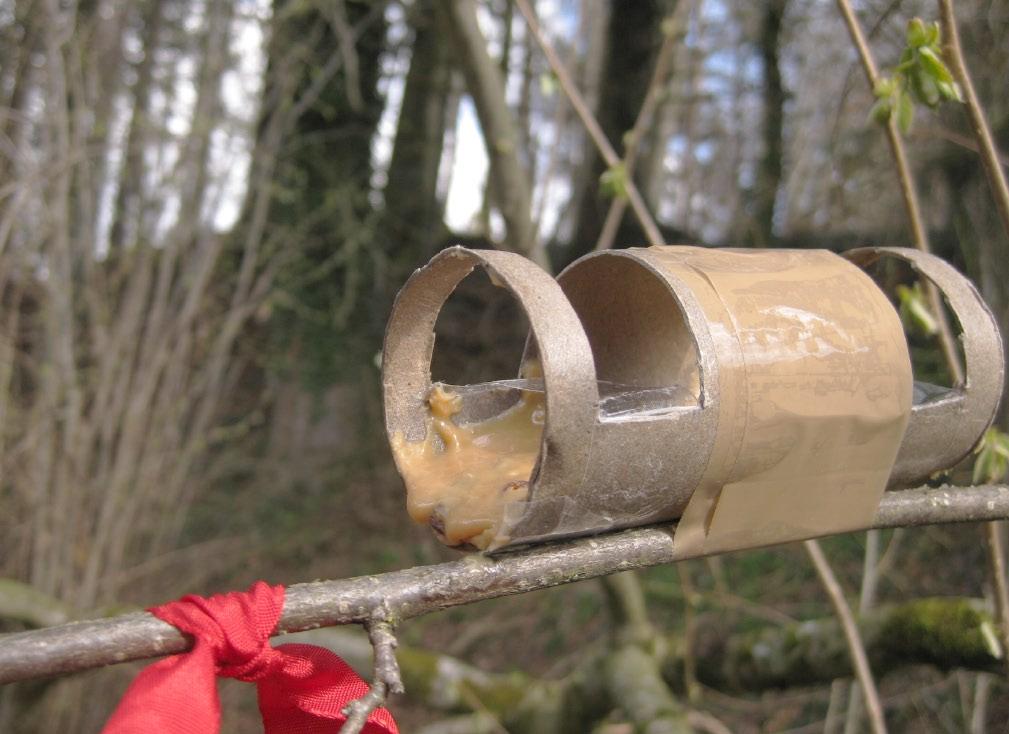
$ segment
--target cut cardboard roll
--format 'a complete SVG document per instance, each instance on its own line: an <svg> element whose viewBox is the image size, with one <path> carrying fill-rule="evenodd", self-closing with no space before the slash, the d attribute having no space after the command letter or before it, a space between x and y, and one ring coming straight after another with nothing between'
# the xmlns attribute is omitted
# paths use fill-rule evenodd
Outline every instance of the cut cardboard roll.
<svg viewBox="0 0 1009 734"><path fill-rule="evenodd" d="M595 253L573 263L555 280L530 261L511 253L450 248L415 273L400 292L388 325L383 362L387 430L414 520L430 524L445 543L491 551L528 543L680 519L673 541L683 553L711 553L778 543L864 527L873 516L884 488L912 485L967 455L991 421L998 403L1004 370L1001 343L994 320L970 282L936 257L902 249L861 249L841 257L825 251L739 250L686 247L652 247ZM487 270L493 282L508 289L528 314L531 331L517 380L466 386L432 386L430 370L436 317L452 290L477 266ZM861 268L884 256L902 259L939 288L962 328L967 384L946 390L915 390L901 321L884 293Z"/></svg>

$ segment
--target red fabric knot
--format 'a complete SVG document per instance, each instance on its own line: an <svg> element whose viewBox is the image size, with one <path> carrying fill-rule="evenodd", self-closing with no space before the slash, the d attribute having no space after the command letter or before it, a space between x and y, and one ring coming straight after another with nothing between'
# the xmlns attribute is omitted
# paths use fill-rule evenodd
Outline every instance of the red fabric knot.
<svg viewBox="0 0 1009 734"><path fill-rule="evenodd" d="M342 711L346 704L368 693L368 685L340 658L325 648L292 643L273 648L268 641L281 615L284 599L284 586L270 586L260 580L244 593L232 592L207 598L189 595L171 603L150 609L151 613L195 638L193 649L189 653L173 656L149 666L135 679L105 727L102 734L146 734L157 731L166 734L216 734L220 727L220 706L214 676L231 677L256 683L265 734L328 734L337 732L346 718ZM388 711L380 708L371 714L363 731L367 734L399 734L395 723Z"/></svg>
<svg viewBox="0 0 1009 734"><path fill-rule="evenodd" d="M175 602L150 609L151 613L186 633L193 635L199 642L210 646L218 676L248 681L258 681L282 663L283 655L269 644L269 637L275 629L283 607L284 586L271 587L260 581L246 593L232 592L206 598L195 595L187 595Z"/></svg>

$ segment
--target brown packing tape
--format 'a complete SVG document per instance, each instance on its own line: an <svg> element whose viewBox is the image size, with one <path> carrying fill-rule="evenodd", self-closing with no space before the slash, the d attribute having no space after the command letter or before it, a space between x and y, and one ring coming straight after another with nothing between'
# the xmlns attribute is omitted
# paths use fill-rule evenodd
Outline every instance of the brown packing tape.
<svg viewBox="0 0 1009 734"><path fill-rule="evenodd" d="M825 251L708 250L684 247L649 248L649 258L687 283L703 306L720 359L718 425L714 447L704 477L683 513L673 543L684 552L709 553L794 540L865 526L873 516L890 474L912 409L912 373L900 319L885 296L866 274L844 259Z"/></svg>

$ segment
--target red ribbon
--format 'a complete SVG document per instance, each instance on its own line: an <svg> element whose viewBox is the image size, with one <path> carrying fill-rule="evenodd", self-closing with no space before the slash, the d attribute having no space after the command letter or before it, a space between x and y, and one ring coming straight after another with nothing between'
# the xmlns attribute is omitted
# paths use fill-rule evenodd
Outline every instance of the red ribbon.
<svg viewBox="0 0 1009 734"><path fill-rule="evenodd" d="M325 648L301 644L286 644L273 648L268 638L275 629L284 604L284 586L270 586L260 580L244 593L235 592L204 598L193 594L148 611L196 639L191 652L173 656L147 667L135 678L101 734L217 734L220 726L220 704L214 676L229 677L256 683L265 734L332 734L338 731L347 717L340 711L351 701L366 695L369 687L343 660ZM362 731L366 734L399 734L395 723L387 709L376 709Z"/></svg>

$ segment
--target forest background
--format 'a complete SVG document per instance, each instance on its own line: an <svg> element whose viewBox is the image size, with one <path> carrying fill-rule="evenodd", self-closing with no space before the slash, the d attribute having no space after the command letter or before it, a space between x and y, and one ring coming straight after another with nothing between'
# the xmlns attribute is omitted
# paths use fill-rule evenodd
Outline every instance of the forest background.
<svg viewBox="0 0 1009 734"><path fill-rule="evenodd" d="M259 577L285 583L384 571L457 557L409 520L382 428L379 363L384 325L398 286L433 254L449 244L516 249L555 271L598 246L639 246L654 238L629 208L607 228L607 213L637 191L666 243L843 249L862 244L915 245L885 127L869 117L876 100L838 3L825 0L632 0L537 0L531 9L621 162L605 161L522 15L511 0L138 0L4 0L0 10L0 631L13 631L177 597L243 587ZM864 723L840 646L816 648L772 682L704 671L705 660L738 636L823 629L827 639L841 640L829 602L799 545L644 571L621 602L619 584L590 582L488 602L412 621L400 631L407 651L436 650L476 678L447 696L432 663L412 693L391 702L406 731L535 731L516 717L520 691L557 692L626 621L627 599L643 593L654 630L688 650L669 682L697 731L855 731ZM902 133L931 249L971 277L1009 335L1009 244L961 102L916 106L913 123ZM866 613L921 597L991 597L983 530L966 526L843 536L822 544L853 606ZM909 655L876 671L886 718L894 731L995 731L1009 722L1009 687L992 661L950 657L924 665ZM434 377L456 383L514 376L526 331L522 313L497 289L472 277L460 288L439 321ZM136 668L121 666L57 681L18 684L0 689L0 731L97 731ZM999 151L1009 149L1009 2L960 0L955 6L964 55ZM862 0L853 7L883 74L897 67L911 18L938 19L939 4L914 0ZM254 727L255 702L240 685L224 685L226 732ZM939 382L952 380L932 339L914 337L915 374ZM601 732L633 731L618 700L592 724ZM970 483L969 460L951 478Z"/></svg>

